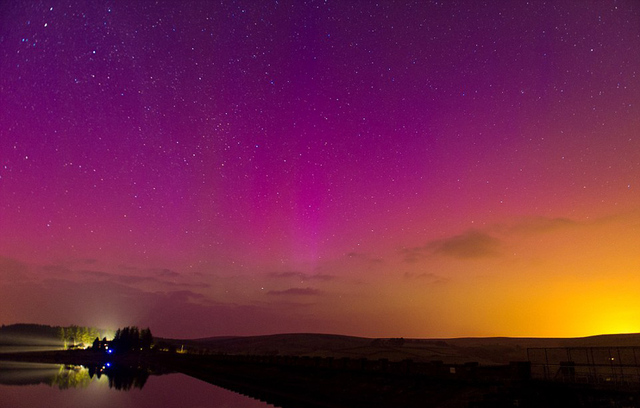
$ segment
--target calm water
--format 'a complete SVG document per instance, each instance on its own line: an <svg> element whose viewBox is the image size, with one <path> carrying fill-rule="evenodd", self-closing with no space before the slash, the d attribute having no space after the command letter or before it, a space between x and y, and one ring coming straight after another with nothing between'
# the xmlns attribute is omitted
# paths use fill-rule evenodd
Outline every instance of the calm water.
<svg viewBox="0 0 640 408"><path fill-rule="evenodd" d="M119 378L114 375L109 376L94 368L90 370L83 367L66 367L58 365L0 362L0 407L5 408L61 407L70 408L90 407L95 408L131 408L135 407L162 408L264 408L273 406L181 374L167 374L158 376L136 375L129 372Z"/></svg>

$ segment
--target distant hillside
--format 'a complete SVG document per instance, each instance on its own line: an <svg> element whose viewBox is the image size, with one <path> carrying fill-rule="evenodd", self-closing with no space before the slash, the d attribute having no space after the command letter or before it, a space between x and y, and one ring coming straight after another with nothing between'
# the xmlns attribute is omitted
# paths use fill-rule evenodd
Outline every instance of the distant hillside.
<svg viewBox="0 0 640 408"><path fill-rule="evenodd" d="M387 359L391 361L410 359L417 362L440 361L448 363L462 363L475 361L481 364L505 364L511 361L527 361L527 348L548 347L609 347L640 346L640 334L603 335L580 338L512 338L506 337L438 339L370 338L328 334L299 333L241 337L233 336L183 340L156 338L156 344L195 352L248 355L280 355L345 358ZM68 342L72 339L79 342L83 332L89 344L96 335L91 328L50 326L33 324L16 324L0 327L0 346L44 346L58 348L65 346L61 337L61 330L74 337L67 337Z"/></svg>
<svg viewBox="0 0 640 408"><path fill-rule="evenodd" d="M188 340L164 339L159 340L177 347L197 352L237 354L284 355L381 359L384 358L393 361L408 359L416 361L432 361L437 360L449 363L461 363L473 361L483 364L505 364L511 361L527 361L527 348L544 347L585 347L608 346L612 347L633 346L640 346L640 334L605 335L580 338L510 338L506 337L486 338L421 339L383 338L378 339L326 334L279 334L275 335L240 337L218 337Z"/></svg>

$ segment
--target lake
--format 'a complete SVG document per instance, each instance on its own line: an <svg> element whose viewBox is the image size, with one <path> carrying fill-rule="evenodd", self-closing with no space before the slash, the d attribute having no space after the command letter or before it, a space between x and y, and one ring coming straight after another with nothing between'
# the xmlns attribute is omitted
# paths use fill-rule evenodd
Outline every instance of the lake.
<svg viewBox="0 0 640 408"><path fill-rule="evenodd" d="M52 407L78 408L82 407L103 408L206 408L265 408L274 406L178 373L155 375L126 371L113 372L111 367L97 367L69 366L45 364L6 362L0 361L0 407L15 408Z"/></svg>

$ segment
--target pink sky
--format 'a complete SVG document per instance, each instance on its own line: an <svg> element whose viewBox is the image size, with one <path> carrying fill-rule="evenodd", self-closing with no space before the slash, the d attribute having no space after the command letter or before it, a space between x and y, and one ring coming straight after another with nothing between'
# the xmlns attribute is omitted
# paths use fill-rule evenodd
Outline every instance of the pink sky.
<svg viewBox="0 0 640 408"><path fill-rule="evenodd" d="M514 336L571 336L640 331L640 110L640 11L634 1L539 4L498 3L486 6L470 1L458 5L398 3L358 4L352 2L296 3L249 2L223 6L197 2L105 5L70 1L50 5L25 3L0 5L1 34L0 119L0 323L78 324L112 328L133 324L150 327L159 336L181 337L288 332L324 332L387 337Z"/></svg>

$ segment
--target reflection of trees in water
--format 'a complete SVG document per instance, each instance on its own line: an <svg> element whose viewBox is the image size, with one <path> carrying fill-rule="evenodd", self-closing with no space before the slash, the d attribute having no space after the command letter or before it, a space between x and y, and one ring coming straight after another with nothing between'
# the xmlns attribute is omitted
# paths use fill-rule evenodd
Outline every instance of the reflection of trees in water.
<svg viewBox="0 0 640 408"><path fill-rule="evenodd" d="M76 366L61 366L59 370L51 380L51 385L56 386L60 389L77 388L87 388L94 378L99 380L103 374L107 376L109 387L118 390L129 390L133 388L137 388L142 389L146 382L150 374L149 370L143 367L127 367L111 365L96 365L88 367Z"/></svg>
<svg viewBox="0 0 640 408"><path fill-rule="evenodd" d="M109 387L114 388L117 390L129 390L132 388L142 389L146 382L149 376L149 372L145 369L141 368L121 368L111 367L106 373L109 380Z"/></svg>
<svg viewBox="0 0 640 408"><path fill-rule="evenodd" d="M51 385L56 386L60 389L77 388L86 388L91 382L91 378L87 369L81 366L66 366L62 365L51 380Z"/></svg>

